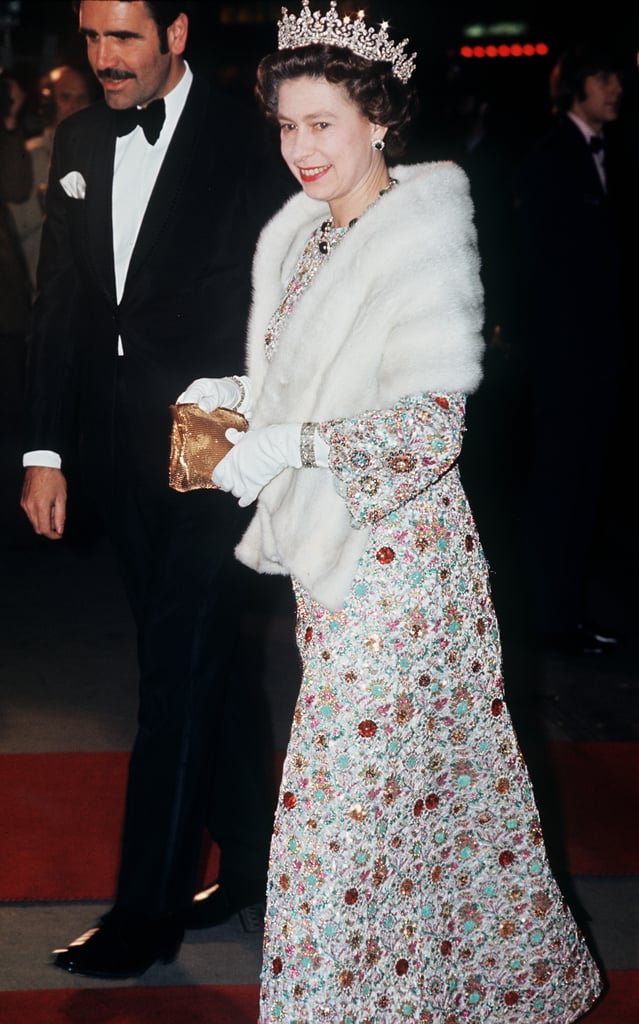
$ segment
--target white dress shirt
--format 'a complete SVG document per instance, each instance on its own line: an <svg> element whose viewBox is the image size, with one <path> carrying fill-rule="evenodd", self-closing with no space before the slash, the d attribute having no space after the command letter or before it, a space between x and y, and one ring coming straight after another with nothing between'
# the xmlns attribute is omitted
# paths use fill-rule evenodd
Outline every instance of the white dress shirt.
<svg viewBox="0 0 639 1024"><path fill-rule="evenodd" d="M176 126L185 104L193 77L190 67L186 63L185 73L172 91L165 98L165 120L155 145L149 144L139 124L130 134L117 138L115 153L112 193L114 263L117 303L121 301L130 260L147 205ZM61 468L61 456L53 451L36 450L23 454L23 466L44 466L52 468ZM122 340L118 337L118 353L121 357L124 353Z"/></svg>

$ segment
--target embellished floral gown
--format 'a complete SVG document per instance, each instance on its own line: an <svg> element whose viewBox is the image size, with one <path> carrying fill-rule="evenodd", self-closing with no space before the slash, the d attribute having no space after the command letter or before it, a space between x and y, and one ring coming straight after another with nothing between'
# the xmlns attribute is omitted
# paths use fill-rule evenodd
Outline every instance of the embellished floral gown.
<svg viewBox="0 0 639 1024"><path fill-rule="evenodd" d="M260 998L260 1024L568 1024L581 1018L602 989L599 973L549 869L530 781L504 701L499 633L489 590L487 566L457 468L464 426L465 398L460 394L424 394L409 397L391 408L321 425L335 481L356 525L370 525L370 540L342 611L332 614L293 581L303 675L284 767L271 850ZM345 229L333 229L327 254L318 253L318 230L309 241L266 335L267 351L276 349L282 323Z"/></svg>

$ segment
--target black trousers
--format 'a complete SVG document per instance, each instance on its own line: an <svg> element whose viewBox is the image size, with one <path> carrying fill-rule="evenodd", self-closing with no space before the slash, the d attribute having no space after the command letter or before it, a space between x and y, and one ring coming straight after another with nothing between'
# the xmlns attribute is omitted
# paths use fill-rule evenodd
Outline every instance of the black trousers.
<svg viewBox="0 0 639 1024"><path fill-rule="evenodd" d="M265 880L276 795L275 774L269 710L262 685L262 645L245 628L264 612L261 590L265 580L236 561L233 550L253 511L239 509L234 497L214 490L181 494L164 487L154 489L140 485L127 466L127 431L123 428L116 448L112 480L102 488L104 523L117 551L137 626L139 669L139 717L129 770L116 904L118 910L158 917L187 909L198 884L198 871L205 832L220 845L220 880Z"/></svg>

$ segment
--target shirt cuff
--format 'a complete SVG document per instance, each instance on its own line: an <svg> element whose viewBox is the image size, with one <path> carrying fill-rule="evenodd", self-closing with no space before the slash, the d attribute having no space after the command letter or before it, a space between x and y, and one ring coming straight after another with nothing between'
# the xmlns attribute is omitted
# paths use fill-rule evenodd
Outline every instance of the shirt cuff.
<svg viewBox="0 0 639 1024"><path fill-rule="evenodd" d="M36 450L25 453L22 461L23 467L35 466L59 469L61 469L61 458L57 453L47 450Z"/></svg>

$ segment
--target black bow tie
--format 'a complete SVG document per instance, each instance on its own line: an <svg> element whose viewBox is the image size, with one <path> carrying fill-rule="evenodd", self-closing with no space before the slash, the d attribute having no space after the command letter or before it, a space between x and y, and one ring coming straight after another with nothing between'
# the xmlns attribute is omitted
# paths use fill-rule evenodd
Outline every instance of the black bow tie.
<svg viewBox="0 0 639 1024"><path fill-rule="evenodd" d="M601 137L596 135L592 135L590 139L589 144L591 150L595 155L605 149L605 140Z"/></svg>
<svg viewBox="0 0 639 1024"><path fill-rule="evenodd" d="M133 131L137 125L141 126L148 142L153 146L158 138L165 119L165 104L163 98L154 101L144 108L134 107L122 110L116 111L116 131L118 136L124 136Z"/></svg>

